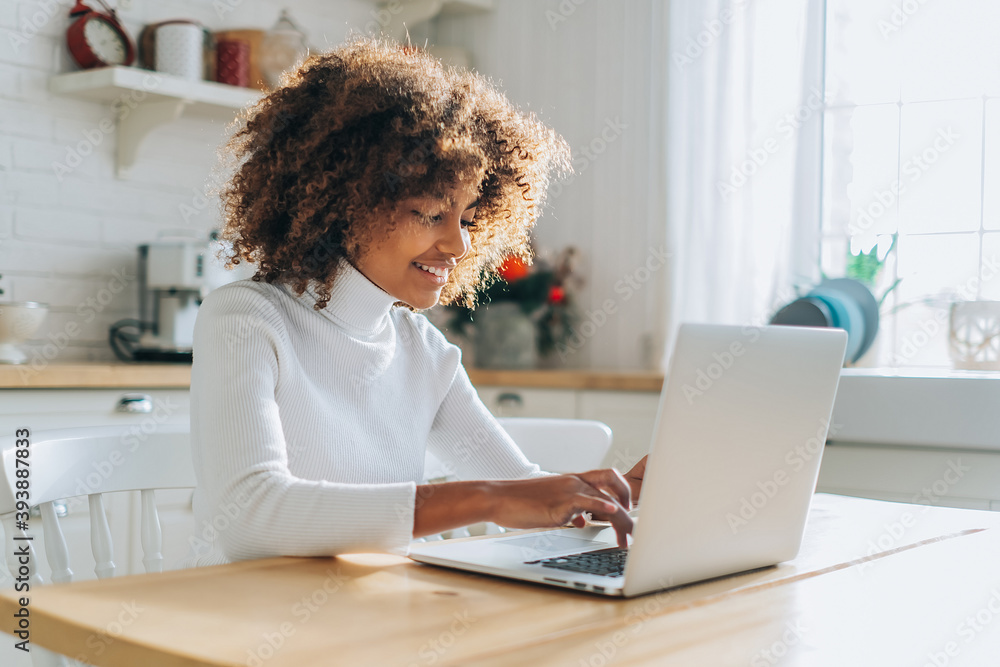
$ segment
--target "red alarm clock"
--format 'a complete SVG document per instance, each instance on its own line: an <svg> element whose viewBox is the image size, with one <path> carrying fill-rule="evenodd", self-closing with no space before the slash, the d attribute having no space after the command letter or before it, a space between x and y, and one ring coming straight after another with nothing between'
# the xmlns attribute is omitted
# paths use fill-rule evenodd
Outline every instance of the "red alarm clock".
<svg viewBox="0 0 1000 667"><path fill-rule="evenodd" d="M68 12L71 19L76 19L67 30L67 42L71 55L81 68L86 69L96 67L132 64L135 59L136 50L133 42L118 20L114 9L110 8L103 0L97 0L107 10L107 14L98 12L85 5L82 0L77 0L75 6Z"/></svg>

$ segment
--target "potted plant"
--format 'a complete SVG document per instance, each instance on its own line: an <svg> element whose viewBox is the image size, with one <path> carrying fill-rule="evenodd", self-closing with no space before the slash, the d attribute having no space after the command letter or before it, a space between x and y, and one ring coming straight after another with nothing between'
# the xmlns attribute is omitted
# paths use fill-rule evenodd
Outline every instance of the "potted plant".
<svg viewBox="0 0 1000 667"><path fill-rule="evenodd" d="M884 267L890 254L895 247L897 234L873 236L864 239L853 236L851 246L858 246L848 248L845 272L845 277L857 280L870 290L876 299L879 312L883 317L895 313L899 306L883 313L884 305L888 297L900 284L902 278L897 278L878 295L877 291ZM859 359L850 365L857 367L871 367L879 365L882 336L877 335L866 353Z"/></svg>
<svg viewBox="0 0 1000 667"><path fill-rule="evenodd" d="M524 369L538 366L540 360L550 360L558 345L565 344L579 318L573 295L582 281L576 275L577 250L571 246L566 248L553 260L537 256L530 265L517 255L509 255L499 267L497 273L483 276L482 286L475 296L476 307L449 306L448 327L457 334L475 340L475 367Z"/></svg>

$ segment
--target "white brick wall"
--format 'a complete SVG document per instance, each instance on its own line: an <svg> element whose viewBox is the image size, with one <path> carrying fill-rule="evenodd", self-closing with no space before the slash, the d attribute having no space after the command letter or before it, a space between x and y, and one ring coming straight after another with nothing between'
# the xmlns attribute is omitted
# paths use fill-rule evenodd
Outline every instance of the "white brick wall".
<svg viewBox="0 0 1000 667"><path fill-rule="evenodd" d="M34 300L48 303L51 309L42 330L25 348L34 355L71 321L83 331L59 352L58 361L115 359L107 343L108 326L119 319L138 316L138 295L134 284L103 307L94 300L117 274L135 275L138 245L156 239L159 233L195 233L205 237L219 222L217 201L199 209L196 215L184 216L181 208L198 200L216 164L216 151L229 118L184 117L153 132L141 146L138 161L127 181L115 178L115 132L106 135L71 173L58 178L52 164L65 161L68 152L89 133L94 137L102 121L116 118L110 105L51 94L47 89L49 76L77 69L64 46L70 0L0 0L0 274L1 300ZM270 28L284 6L309 33L313 47L339 43L351 29L360 29L371 20L372 4L363 0L117 0L119 15L135 40L144 24L170 18L191 17L212 28Z"/></svg>

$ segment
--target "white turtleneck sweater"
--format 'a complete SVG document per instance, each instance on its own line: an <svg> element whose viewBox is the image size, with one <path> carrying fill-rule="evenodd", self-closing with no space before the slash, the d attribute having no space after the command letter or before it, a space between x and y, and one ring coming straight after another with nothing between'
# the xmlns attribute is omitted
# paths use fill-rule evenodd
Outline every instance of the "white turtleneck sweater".
<svg viewBox="0 0 1000 667"><path fill-rule="evenodd" d="M289 287L244 279L212 290L201 304L195 326L191 392L191 438L197 482L193 503L197 526L186 565L208 565L276 555L314 556L363 551L384 551L406 555L412 536L416 487L423 479L425 452L428 448L461 479L508 479L548 475L527 460L480 400L460 361L461 351L422 315L392 304L398 301L345 261L326 308L315 312L315 282L299 297Z"/></svg>

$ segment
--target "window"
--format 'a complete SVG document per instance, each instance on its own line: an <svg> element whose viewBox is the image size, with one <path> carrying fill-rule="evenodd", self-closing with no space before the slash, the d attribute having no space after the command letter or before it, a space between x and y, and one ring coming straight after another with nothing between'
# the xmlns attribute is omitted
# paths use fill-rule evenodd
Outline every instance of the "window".
<svg viewBox="0 0 1000 667"><path fill-rule="evenodd" d="M822 233L822 268L825 275L870 278L876 298L886 293L875 363L882 366L952 366L948 350L948 308L952 300L1000 300L1000 188L996 187L1000 172L1000 4L992 0L827 0L826 26Z"/></svg>

